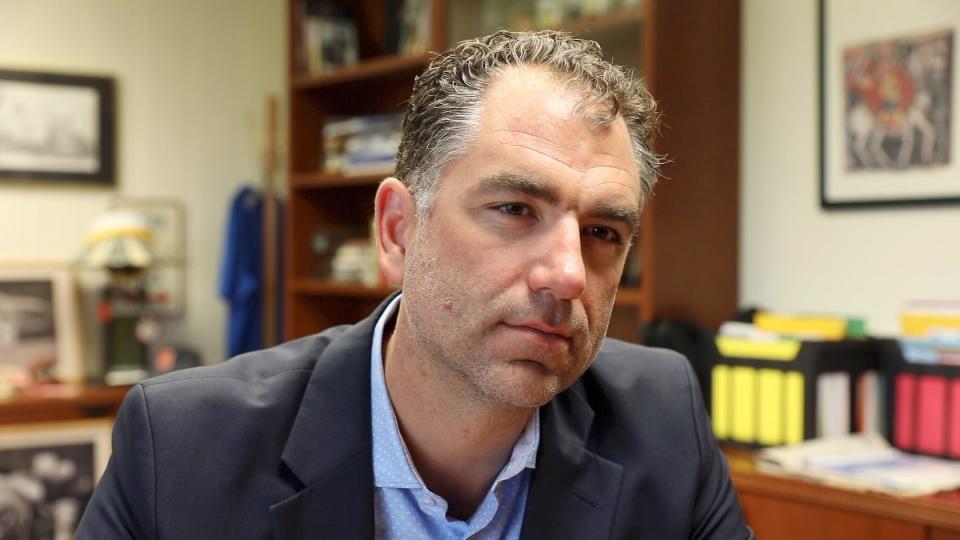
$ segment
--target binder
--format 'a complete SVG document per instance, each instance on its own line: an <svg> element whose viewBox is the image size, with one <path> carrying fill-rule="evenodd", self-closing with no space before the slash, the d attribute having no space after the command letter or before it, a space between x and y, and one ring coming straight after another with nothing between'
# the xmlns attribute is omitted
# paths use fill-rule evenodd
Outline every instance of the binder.
<svg viewBox="0 0 960 540"><path fill-rule="evenodd" d="M948 450L949 456L953 458L960 458L960 378L956 378L949 383L951 388L950 395L950 410L949 414L950 422Z"/></svg>
<svg viewBox="0 0 960 540"><path fill-rule="evenodd" d="M877 340L878 354L888 373L886 388L888 417L886 421L893 445L902 450L943 458L960 459L960 365L937 363L906 361L904 354L912 345L910 341L894 340Z"/></svg>
<svg viewBox="0 0 960 540"><path fill-rule="evenodd" d="M916 378L913 374L903 373L896 376L896 380L894 393L895 399L894 425L893 434L894 445L904 450L914 450L914 413Z"/></svg>
<svg viewBox="0 0 960 540"><path fill-rule="evenodd" d="M877 356L871 342L865 340L817 341L782 340L754 341L722 335L716 339L717 355L711 367L709 399L715 436L719 439L754 446L771 446L801 442L816 436L818 431L825 428L833 432L848 432L852 428L861 393L852 381L857 381L866 373L877 370ZM817 383L825 373L824 383ZM817 419L818 401L821 413Z"/></svg>
<svg viewBox="0 0 960 540"><path fill-rule="evenodd" d="M785 420L783 408L785 391L784 382L784 371L771 369L759 369L758 374L758 423L757 442L762 445L778 445L783 442L783 438Z"/></svg>
<svg viewBox="0 0 960 540"><path fill-rule="evenodd" d="M729 390L732 383L731 378L730 367L726 365L718 365L712 370L711 379L711 418L714 431L716 438L725 439L729 438L731 433L730 420L732 415L730 405L731 396Z"/></svg>
<svg viewBox="0 0 960 540"><path fill-rule="evenodd" d="M733 404L731 437L736 441L751 443L755 441L755 418L754 413L757 409L756 392L756 370L750 367L742 366L734 366L732 370L732 384Z"/></svg>
<svg viewBox="0 0 960 540"><path fill-rule="evenodd" d="M802 374L798 372L787 372L785 376L785 385L784 444L794 444L804 441L804 378Z"/></svg>
<svg viewBox="0 0 960 540"><path fill-rule="evenodd" d="M920 452L937 455L946 453L946 435L947 383L944 377L932 375L923 375L918 378L917 390L918 400L916 448Z"/></svg>

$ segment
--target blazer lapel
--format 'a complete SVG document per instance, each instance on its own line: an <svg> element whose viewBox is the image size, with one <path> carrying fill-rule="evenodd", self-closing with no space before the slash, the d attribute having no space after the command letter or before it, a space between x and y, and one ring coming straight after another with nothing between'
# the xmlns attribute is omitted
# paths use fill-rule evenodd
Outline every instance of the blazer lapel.
<svg viewBox="0 0 960 540"><path fill-rule="evenodd" d="M542 408L540 447L526 506L521 536L522 540L558 539L609 538L614 515L619 497L623 471L621 465L605 459L586 449L586 442L593 421L594 413L581 394L578 383Z"/></svg>
<svg viewBox="0 0 960 540"><path fill-rule="evenodd" d="M282 455L288 474L304 488L292 497L271 506L275 539L296 540L321 537L330 538L372 539L374 535L370 389L370 350L374 328L391 296L366 319L345 331L330 343L319 358L305 389L299 410Z"/></svg>

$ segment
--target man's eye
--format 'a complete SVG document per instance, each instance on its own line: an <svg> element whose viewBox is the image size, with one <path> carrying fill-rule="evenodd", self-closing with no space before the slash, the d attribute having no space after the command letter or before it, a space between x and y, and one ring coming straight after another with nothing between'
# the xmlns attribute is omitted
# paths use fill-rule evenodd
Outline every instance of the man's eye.
<svg viewBox="0 0 960 540"><path fill-rule="evenodd" d="M590 226L585 230L587 234L600 240L617 244L623 243L622 242L621 236L615 231L607 227L596 225Z"/></svg>
<svg viewBox="0 0 960 540"><path fill-rule="evenodd" d="M504 203L496 206L494 208L505 214L512 216L520 216L529 215L530 211L528 207L519 203Z"/></svg>

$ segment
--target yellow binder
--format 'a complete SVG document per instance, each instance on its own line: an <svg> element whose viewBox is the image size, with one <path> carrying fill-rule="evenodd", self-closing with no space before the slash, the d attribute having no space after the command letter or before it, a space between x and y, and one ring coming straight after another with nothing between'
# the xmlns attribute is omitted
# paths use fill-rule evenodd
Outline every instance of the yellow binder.
<svg viewBox="0 0 960 540"><path fill-rule="evenodd" d="M720 439L726 439L730 437L730 386L731 382L730 377L730 369L729 365L719 364L713 367L711 377L711 418L715 436Z"/></svg>
<svg viewBox="0 0 960 540"><path fill-rule="evenodd" d="M755 441L756 432L755 428L756 422L756 368L741 366L732 366L732 372L733 416L732 420L731 433L733 439L738 441L751 443Z"/></svg>

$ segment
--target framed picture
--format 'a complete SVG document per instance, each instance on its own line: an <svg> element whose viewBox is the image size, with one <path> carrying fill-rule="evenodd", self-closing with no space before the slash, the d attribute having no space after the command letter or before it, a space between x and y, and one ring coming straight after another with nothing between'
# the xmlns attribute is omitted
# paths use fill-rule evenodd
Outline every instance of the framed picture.
<svg viewBox="0 0 960 540"><path fill-rule="evenodd" d="M112 78L17 71L0 70L0 177L27 180L69 180L111 185L115 179L115 110L114 83Z"/></svg>
<svg viewBox="0 0 960 540"><path fill-rule="evenodd" d="M77 526L95 485L104 470L111 451L110 435L113 423L109 420L81 420L72 422L15 425L0 427L0 517L0 538L73 538Z"/></svg>
<svg viewBox="0 0 960 540"><path fill-rule="evenodd" d="M75 288L72 274L67 266L26 266L0 265L0 380L9 383L24 383L51 379L63 382L80 382L83 378L79 326Z"/></svg>
<svg viewBox="0 0 960 540"><path fill-rule="evenodd" d="M825 208L960 203L960 156L958 123L953 117L959 93L953 76L957 42L956 32L960 25L960 3L941 0L919 0L907 3L891 0L820 0L821 205Z"/></svg>
<svg viewBox="0 0 960 540"><path fill-rule="evenodd" d="M182 201L170 198L124 198L113 199L111 207L132 210L143 216L153 235L153 249L154 262L146 276L150 313L167 319L178 318L184 315L186 307L185 281L186 241L186 213Z"/></svg>

